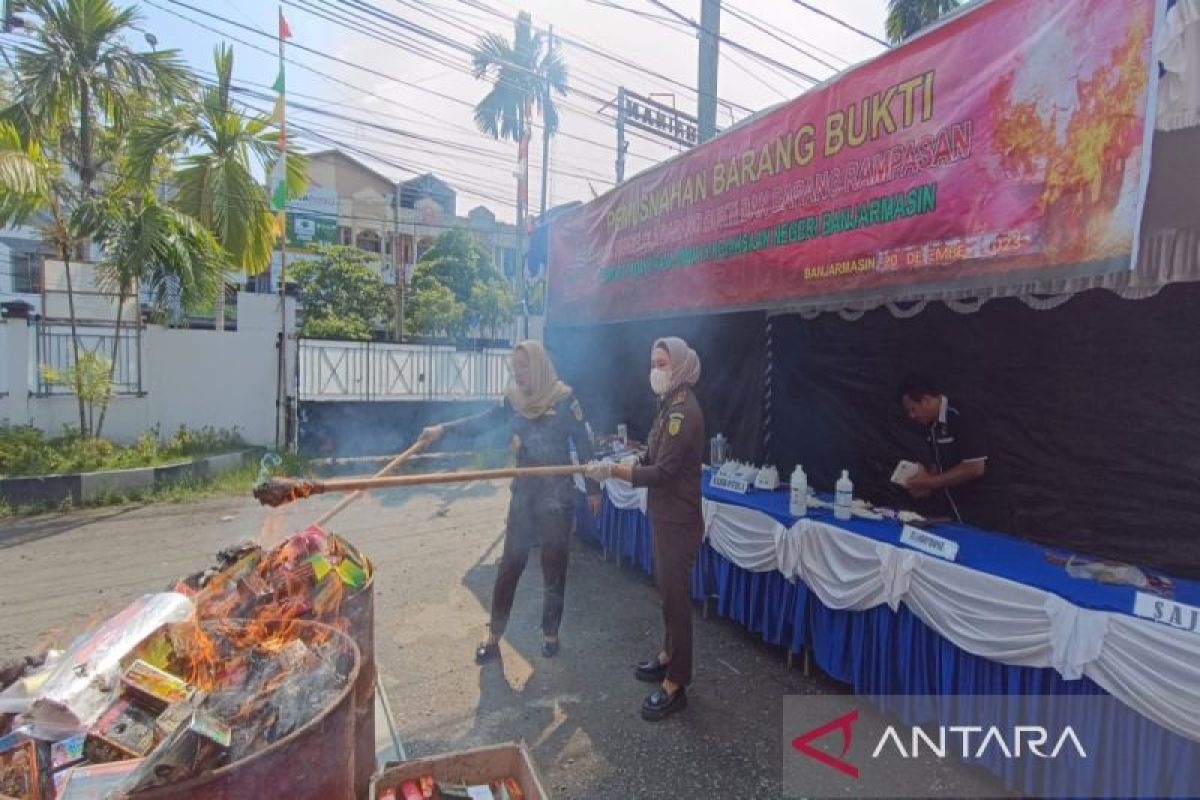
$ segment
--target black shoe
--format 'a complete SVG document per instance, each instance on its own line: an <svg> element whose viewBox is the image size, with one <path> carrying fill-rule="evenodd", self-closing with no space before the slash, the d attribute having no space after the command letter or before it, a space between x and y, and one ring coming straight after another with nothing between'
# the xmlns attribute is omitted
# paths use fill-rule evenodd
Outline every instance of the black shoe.
<svg viewBox="0 0 1200 800"><path fill-rule="evenodd" d="M543 657L548 658L554 657L559 652L559 643L558 639L551 640L547 639L543 639L541 650Z"/></svg>
<svg viewBox="0 0 1200 800"><path fill-rule="evenodd" d="M475 649L475 662L481 665L496 658L499 654L499 648L498 643L491 643L483 642Z"/></svg>
<svg viewBox="0 0 1200 800"><path fill-rule="evenodd" d="M667 665L661 663L656 656L640 662L636 665L635 672L635 677L640 681L652 683L660 683L665 677L667 673Z"/></svg>
<svg viewBox="0 0 1200 800"><path fill-rule="evenodd" d="M660 686L646 698L642 704L641 715L646 721L659 721L674 713L683 710L687 705L686 691L682 686L673 693L669 694Z"/></svg>

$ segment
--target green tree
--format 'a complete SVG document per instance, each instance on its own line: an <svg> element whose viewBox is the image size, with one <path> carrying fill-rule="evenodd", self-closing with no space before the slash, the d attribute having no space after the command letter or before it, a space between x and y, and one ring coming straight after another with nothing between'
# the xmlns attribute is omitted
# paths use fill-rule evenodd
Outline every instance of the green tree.
<svg viewBox="0 0 1200 800"><path fill-rule="evenodd" d="M36 143L47 160L46 189L41 206L48 217L42 236L64 264L74 363L82 363L71 266L77 242L91 238L96 229L94 197L97 180L114 163L131 128L153 102L169 103L190 89L193 79L176 50L138 51L125 41L138 30L142 20L133 8L120 9L110 0L27 0L29 38L17 47L13 76L15 95L0 117L16 128L22 143ZM82 387L77 388L81 432L89 429ZM17 216L28 210L17 207Z"/></svg>
<svg viewBox="0 0 1200 800"><path fill-rule="evenodd" d="M888 11L885 27L888 38L893 45L898 44L960 5L962 0L888 0Z"/></svg>
<svg viewBox="0 0 1200 800"><path fill-rule="evenodd" d="M488 254L472 234L464 230L455 228L446 231L437 237L432 245L420 258L415 266L412 280L414 289L420 289L431 281L436 281L452 291L459 302L467 303L476 284L492 276L495 271Z"/></svg>
<svg viewBox="0 0 1200 800"><path fill-rule="evenodd" d="M465 329L466 305L458 300L450 289L434 280L409 293L409 307L407 318L413 331L430 335L445 335L453 337L461 336Z"/></svg>
<svg viewBox="0 0 1200 800"><path fill-rule="evenodd" d="M255 165L269 175L277 156L278 133L268 116L254 115L231 101L233 51L223 43L214 50L214 68L218 81L146 123L131 135L130 147L132 162L139 166L141 179L149 177L156 155L166 149L187 150L173 181L176 188L172 203L211 230L227 255L225 270L258 274L268 267L276 238L275 221L266 188L254 178ZM307 184L307 159L300 153L289 148L287 166L288 196L301 196ZM217 329L224 328L224 281L215 295Z"/></svg>
<svg viewBox="0 0 1200 800"><path fill-rule="evenodd" d="M122 313L127 299L134 297L139 285L148 288L156 305L164 306L169 291L176 292L182 306L189 311L208 301L221 284L226 255L214 238L196 219L160 202L152 192L144 190L103 198L96 232L104 255L96 269L99 288L117 295L112 354L108 362L110 385L114 384L121 332ZM111 397L111 392L99 400L100 414L92 434L100 437Z"/></svg>
<svg viewBox="0 0 1200 800"><path fill-rule="evenodd" d="M300 329L301 335L316 338L348 338L362 340L369 339L373 329L384 327L392 309L391 293L366 254L355 248L340 246L322 246L317 249L318 258L301 262L291 269L300 291L300 303L304 319Z"/></svg>
<svg viewBox="0 0 1200 800"><path fill-rule="evenodd" d="M80 433L83 438L91 438L92 425L95 420L95 409L98 405L104 408L112 398L114 387L110 362L106 357L96 352L85 349L74 363L64 370L57 370L44 365L41 367L43 378L49 383L71 388L85 408L86 424L81 427Z"/></svg>
<svg viewBox="0 0 1200 800"><path fill-rule="evenodd" d="M498 330L512 321L514 316L514 302L511 289L505 282L495 280L477 284L472 290L469 309L478 317L480 330L489 332L490 338L496 338Z"/></svg>
<svg viewBox="0 0 1200 800"><path fill-rule="evenodd" d="M441 234L419 260L413 272L411 307L414 316L411 326L413 331L432 335L443 333L456 337L465 336L473 320L478 322L481 328L493 331L512 318L512 293L508 283L495 268L487 251L471 233L461 229L452 229Z"/></svg>
<svg viewBox="0 0 1200 800"><path fill-rule="evenodd" d="M16 127L7 122L0 122L0 219L6 225L20 225L44 205L48 196L50 171L38 144L23 141Z"/></svg>
<svg viewBox="0 0 1200 800"><path fill-rule="evenodd" d="M492 138L520 141L535 109L552 136L559 128L559 116L554 99L555 94L565 98L568 92L568 70L560 52L548 46L543 34L534 31L530 14L522 11L515 19L512 43L499 34L489 33L479 38L472 52L473 73L477 79L490 78L494 85L475 107L474 116L477 127Z"/></svg>
<svg viewBox="0 0 1200 800"><path fill-rule="evenodd" d="M55 148L78 178L86 194L114 156L113 144L119 144L144 114L148 102L169 103L189 91L195 82L176 49L137 51L128 45L125 38L138 32L143 20L134 8L119 8L110 0L27 0L30 39L17 47L14 76L17 89L15 101L4 113L28 137Z"/></svg>

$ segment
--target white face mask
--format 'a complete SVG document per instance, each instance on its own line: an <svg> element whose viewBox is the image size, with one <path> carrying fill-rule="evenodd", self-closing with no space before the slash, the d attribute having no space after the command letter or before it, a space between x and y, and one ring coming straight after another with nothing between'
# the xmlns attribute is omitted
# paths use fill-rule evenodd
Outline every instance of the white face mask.
<svg viewBox="0 0 1200 800"><path fill-rule="evenodd" d="M662 396L667 392L670 386L670 374L669 370L658 368L653 368L650 373L649 381L653 392L657 395Z"/></svg>

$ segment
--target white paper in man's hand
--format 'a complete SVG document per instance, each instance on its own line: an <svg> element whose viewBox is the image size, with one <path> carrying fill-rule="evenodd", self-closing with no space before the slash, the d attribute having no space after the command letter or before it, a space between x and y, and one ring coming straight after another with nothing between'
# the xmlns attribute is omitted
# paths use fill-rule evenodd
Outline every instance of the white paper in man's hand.
<svg viewBox="0 0 1200 800"><path fill-rule="evenodd" d="M913 462L902 460L897 465L891 477L892 482L902 486L905 486L909 480L921 472L921 466Z"/></svg>

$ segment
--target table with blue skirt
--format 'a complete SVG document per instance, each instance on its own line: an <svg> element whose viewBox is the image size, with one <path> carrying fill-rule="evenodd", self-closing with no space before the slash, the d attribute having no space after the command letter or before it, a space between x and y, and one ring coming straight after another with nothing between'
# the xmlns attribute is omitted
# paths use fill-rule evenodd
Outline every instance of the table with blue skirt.
<svg viewBox="0 0 1200 800"><path fill-rule="evenodd" d="M910 723L929 722L936 712L896 699L905 696L1022 695L1115 697L1119 702L1096 703L1095 727L1109 733L1095 745L1101 750L1085 764L1050 772L998 757L980 761L1016 791L1079 797L1119 796L1172 797L1193 795L1200 784L1200 630L1187 630L1187 610L1200 607L1200 582L1174 579L1164 595L1177 627L1144 618L1148 591L1069 576L1062 562L1071 555L1009 536L954 523L931 526L929 532L958 545L953 562L910 548L902 539L903 526L894 521L857 518L836 520L828 509L811 509L803 520L790 515L787 491L734 493L712 486L707 470L703 482L706 536L693 571L693 597L773 644L815 663L822 671ZM653 574L652 526L644 511L644 496L624 483L609 480L598 519L580 503L576 535L648 574Z"/></svg>

